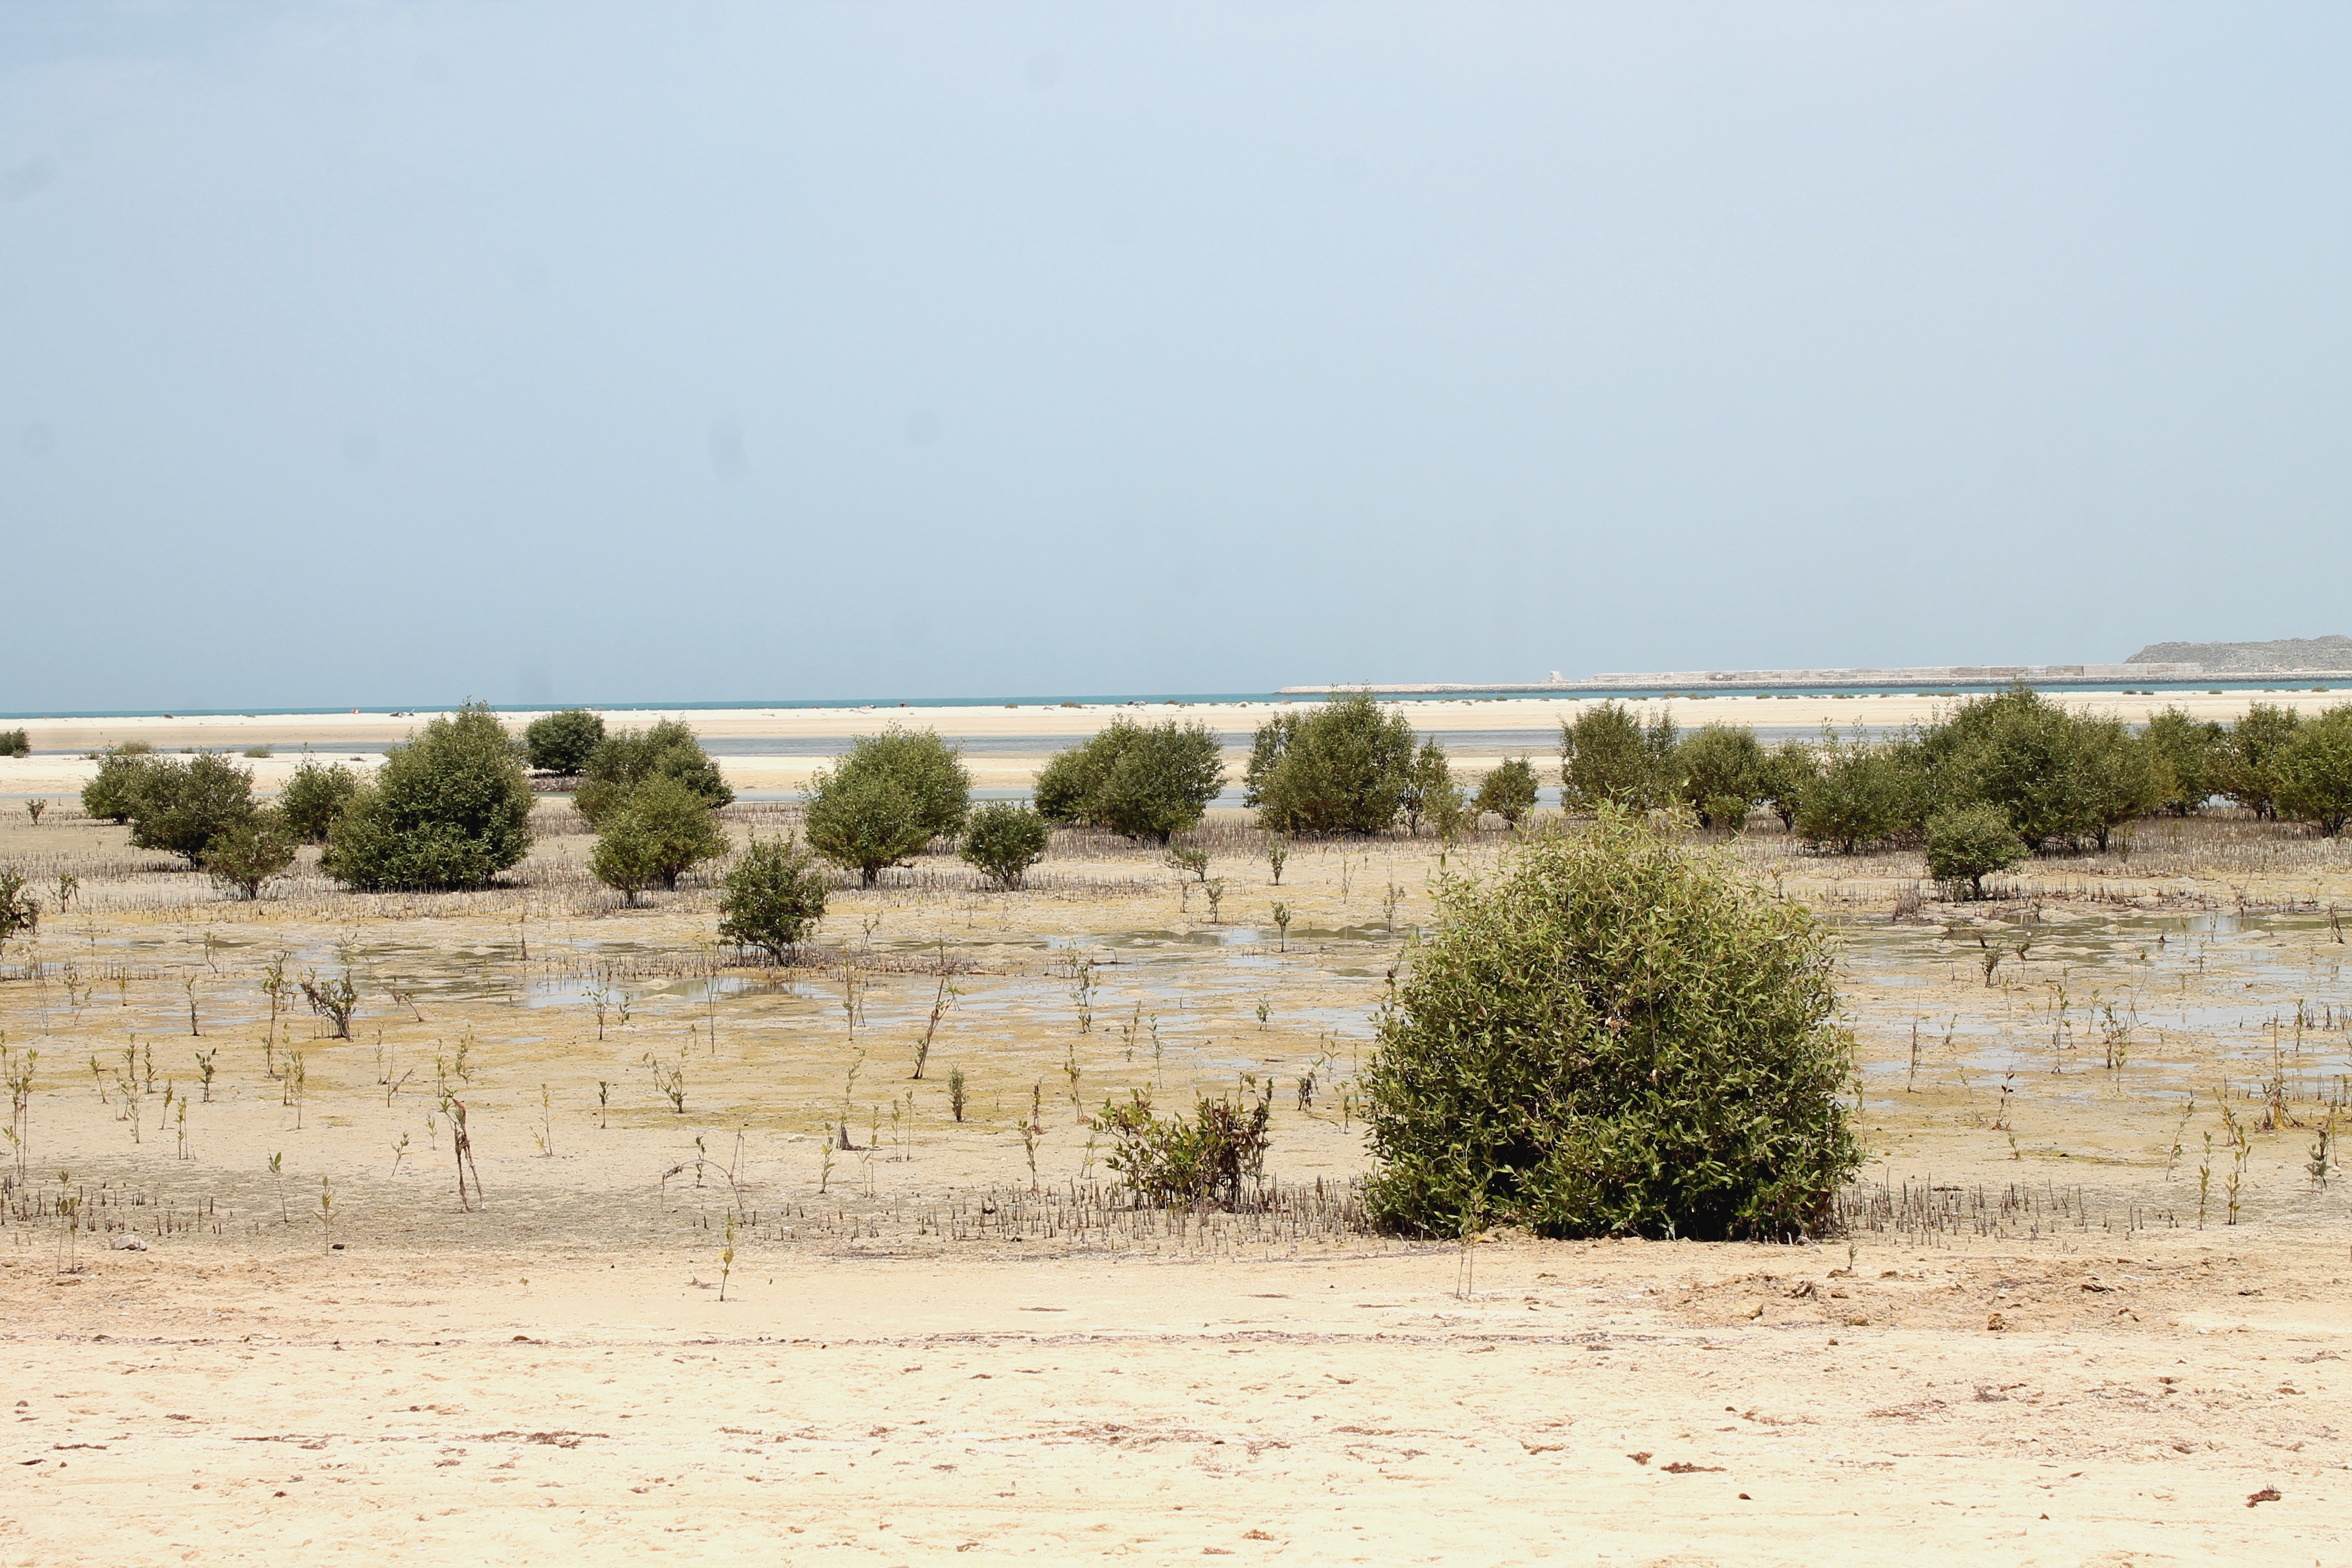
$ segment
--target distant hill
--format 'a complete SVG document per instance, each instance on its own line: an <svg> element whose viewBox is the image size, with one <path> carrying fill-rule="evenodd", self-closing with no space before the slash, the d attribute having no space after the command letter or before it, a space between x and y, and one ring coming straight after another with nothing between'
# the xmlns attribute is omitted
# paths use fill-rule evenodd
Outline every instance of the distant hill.
<svg viewBox="0 0 2352 1568"><path fill-rule="evenodd" d="M2284 669L2352 670L2352 637L2329 636L2314 638L2288 638L2260 642L2162 642L2144 647L2126 662L2132 664L2186 662L2200 664L2210 670L2261 671Z"/></svg>

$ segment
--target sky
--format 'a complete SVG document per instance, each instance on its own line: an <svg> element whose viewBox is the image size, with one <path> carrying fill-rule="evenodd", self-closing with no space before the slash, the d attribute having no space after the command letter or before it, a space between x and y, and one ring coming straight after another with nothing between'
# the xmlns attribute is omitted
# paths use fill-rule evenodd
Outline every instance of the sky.
<svg viewBox="0 0 2352 1568"><path fill-rule="evenodd" d="M2352 462L2352 7L2332 5L986 4L264 4L11 0L0 25L0 711L1255 691L1291 682L1541 680L1549 672L2120 659L2149 641L2343 633Z"/></svg>

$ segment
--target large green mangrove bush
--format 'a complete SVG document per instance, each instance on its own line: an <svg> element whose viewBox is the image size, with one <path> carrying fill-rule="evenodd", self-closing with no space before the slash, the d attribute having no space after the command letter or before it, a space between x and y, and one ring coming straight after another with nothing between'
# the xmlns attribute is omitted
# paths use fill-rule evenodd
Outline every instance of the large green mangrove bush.
<svg viewBox="0 0 2352 1568"><path fill-rule="evenodd" d="M450 717L433 719L421 734L390 749L374 782L357 790L335 819L321 866L327 874L360 890L409 889L439 890L478 888L523 859L532 840L528 820L533 799L520 760L498 719L486 704L469 703Z"/></svg>
<svg viewBox="0 0 2352 1568"><path fill-rule="evenodd" d="M970 776L958 748L942 742L933 730L906 731L894 726L880 735L860 737L835 764L814 773L803 826L809 846L833 864L858 871L863 885L874 885L883 868L903 863L936 837L953 837L962 831L969 810Z"/></svg>
<svg viewBox="0 0 2352 1568"><path fill-rule="evenodd" d="M1196 827L1225 780L1217 734L1197 721L1181 724L1173 720L1147 727L1122 717L1086 742L1053 754L1037 777L1035 808L1047 821L1102 826L1132 837L1150 837L1165 844L1173 834Z"/></svg>
<svg viewBox="0 0 2352 1568"><path fill-rule="evenodd" d="M1415 784L1415 735L1407 718L1382 707L1366 691L1336 696L1312 711L1276 715L1256 731L1245 776L1245 804L1258 810L1260 826L1276 833L1372 833L1385 831L1402 812Z"/></svg>
<svg viewBox="0 0 2352 1568"><path fill-rule="evenodd" d="M1440 888L1444 921L1384 1008L1365 1088L1375 1169L1368 1201L1381 1222L1404 1232L1449 1236L1492 1222L1516 1223L1549 1237L1622 1235L1773 1238L1819 1233L1862 1155L1841 1098L1851 1081L1851 1037L1837 1025L1830 940L1808 911L1748 882L1726 858L1681 848L1623 814L1609 809L1584 833L1538 837L1511 856L1494 880L1453 879Z"/></svg>

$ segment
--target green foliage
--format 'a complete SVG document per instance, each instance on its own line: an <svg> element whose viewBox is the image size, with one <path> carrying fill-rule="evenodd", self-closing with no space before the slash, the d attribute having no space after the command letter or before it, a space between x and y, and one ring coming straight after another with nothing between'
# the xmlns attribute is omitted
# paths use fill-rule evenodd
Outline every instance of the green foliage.
<svg viewBox="0 0 2352 1568"><path fill-rule="evenodd" d="M360 787L356 775L341 763L323 766L314 760L304 760L287 781L276 801L287 827L300 843L326 843L335 822Z"/></svg>
<svg viewBox="0 0 2352 1568"><path fill-rule="evenodd" d="M206 847L217 837L249 821L256 809L251 795L252 774L219 754L205 752L184 761L169 759L150 763L139 774L131 802L131 843L134 847L164 850L185 858L192 866L201 865Z"/></svg>
<svg viewBox="0 0 2352 1568"><path fill-rule="evenodd" d="M1268 1145L1273 1082L1270 1079L1257 1092L1198 1098L1193 1117L1153 1115L1149 1089L1131 1090L1129 1104L1107 1102L1102 1114L1089 1121L1090 1130L1113 1141L1106 1162L1139 1201L1156 1205L1234 1209L1241 1204L1262 1175Z"/></svg>
<svg viewBox="0 0 2352 1568"><path fill-rule="evenodd" d="M2134 735L2120 720L2074 718L2074 805L2080 824L2072 830L2074 838L2089 837L2102 851L2109 847L2114 830L2158 809L2165 798L2164 782L2154 748L2143 735Z"/></svg>
<svg viewBox="0 0 2352 1568"><path fill-rule="evenodd" d="M605 816L620 809L633 789L656 776L670 779L701 797L712 808L729 805L735 797L715 761L704 751L690 727L678 720L662 721L643 731L625 731L601 740L586 763L581 785L575 793L575 806L593 826L602 827Z"/></svg>
<svg viewBox="0 0 2352 1568"><path fill-rule="evenodd" d="M1522 820L1536 808L1539 784L1534 767L1526 756L1507 758L1482 779L1471 809L1477 815L1492 815L1501 817L1508 827L1516 831Z"/></svg>
<svg viewBox="0 0 2352 1568"><path fill-rule="evenodd" d="M1637 810L1662 805L1675 794L1676 731L1671 718L1662 714L1645 729L1630 708L1609 700L1562 724L1560 749L1564 809L1591 813L1609 804Z"/></svg>
<svg viewBox="0 0 2352 1568"><path fill-rule="evenodd" d="M212 837L203 853L203 866L217 884L245 900L257 900L262 887L289 869L297 858L297 839L281 811L265 807Z"/></svg>
<svg viewBox="0 0 2352 1568"><path fill-rule="evenodd" d="M1906 827L1912 784L1901 761L1892 751L1860 742L1842 742L1832 733L1815 755L1820 770L1805 787L1795 812L1793 832L1805 842L1852 855L1865 846L1890 838Z"/></svg>
<svg viewBox="0 0 2352 1568"><path fill-rule="evenodd" d="M1312 712L1277 715L1256 731L1245 778L1245 803L1258 810L1260 826L1280 833L1378 833L1390 827L1401 811L1414 772L1414 734L1403 715L1384 710L1366 691L1334 698Z"/></svg>
<svg viewBox="0 0 2352 1568"><path fill-rule="evenodd" d="M2184 816L2201 807L2206 799L2218 793L2227 731L2220 723L2195 720L2176 705L2151 718L2145 732L2153 758L2159 786L2159 808Z"/></svg>
<svg viewBox="0 0 2352 1568"><path fill-rule="evenodd" d="M726 855L730 840L703 796L675 777L657 774L632 787L616 809L608 812L590 858L590 870L602 881L622 892L632 906L643 889L656 882L674 891L681 876L697 864Z"/></svg>
<svg viewBox="0 0 2352 1568"><path fill-rule="evenodd" d="M762 948L776 963L787 963L808 927L824 917L827 889L809 854L792 838L761 840L755 837L731 869L721 879L719 937L739 946Z"/></svg>
<svg viewBox="0 0 2352 1568"><path fill-rule="evenodd" d="M1812 746L1803 742L1793 742L1764 753L1756 784L1761 799L1769 803L1785 828L1792 830L1803 798L1820 776L1820 761Z"/></svg>
<svg viewBox="0 0 2352 1568"><path fill-rule="evenodd" d="M1678 742L1674 756L1675 771L1678 775L1683 800L1697 814L1702 826L1736 830L1742 826L1754 805L1763 797L1764 752L1750 727L1712 723Z"/></svg>
<svg viewBox="0 0 2352 1568"><path fill-rule="evenodd" d="M527 765L533 771L562 775L582 774L607 735L603 717L582 708L548 713L532 721L524 731L524 745Z"/></svg>
<svg viewBox="0 0 2352 1568"><path fill-rule="evenodd" d="M1438 740L1424 738L1413 758L1401 802L1410 831L1417 833L1422 819L1426 818L1441 837L1451 842L1469 821L1465 794L1453 778L1447 754Z"/></svg>
<svg viewBox="0 0 2352 1568"><path fill-rule="evenodd" d="M1086 742L1054 754L1039 775L1035 796L1037 812L1047 820L1105 827L1132 837L1150 837L1165 844L1172 835L1196 826L1225 780L1217 734L1198 721L1142 726L1122 717Z"/></svg>
<svg viewBox="0 0 2352 1568"><path fill-rule="evenodd" d="M18 728L0 731L0 757L22 758L29 756L31 752L27 730Z"/></svg>
<svg viewBox="0 0 2352 1568"><path fill-rule="evenodd" d="M2277 799L2283 781L2280 763L2302 724L2300 714L2294 709L2256 702L2229 731L2219 752L2216 782L2220 790L2263 818L2277 818Z"/></svg>
<svg viewBox="0 0 2352 1568"><path fill-rule="evenodd" d="M2012 868L2025 859L2029 851L2011 826L2006 815L1998 806L1981 803L1944 806L1929 816L1926 828L1926 863L1931 878L1953 889L1964 885L1971 898L1983 897L1982 879L1987 875Z"/></svg>
<svg viewBox="0 0 2352 1568"><path fill-rule="evenodd" d="M971 815L959 855L966 863L998 879L1008 889L1023 886L1027 869L1044 857L1050 842L1051 826L1037 811L1007 801L982 805Z"/></svg>
<svg viewBox="0 0 2352 1568"><path fill-rule="evenodd" d="M27 890L27 879L22 873L12 868L0 868L0 944L20 934L37 931L40 911L38 901Z"/></svg>
<svg viewBox="0 0 2352 1568"><path fill-rule="evenodd" d="M502 727L486 704L468 703L453 716L431 720L422 734L390 749L374 782L358 789L334 824L321 868L331 876L360 890L444 890L478 888L523 859L532 840L528 820L533 801L527 779Z"/></svg>
<svg viewBox="0 0 2352 1568"><path fill-rule="evenodd" d="M804 820L809 844L829 861L858 871L864 885L873 885L883 868L902 863L935 837L959 835L968 812L970 781L959 748L947 745L931 731L908 731L894 726L882 735L860 738L835 766L816 772Z"/></svg>
<svg viewBox="0 0 2352 1568"><path fill-rule="evenodd" d="M2105 847L2113 828L2157 806L2163 794L2154 752L2145 738L2133 736L2119 721L2078 717L2021 682L2000 693L1968 701L1920 739L1934 802L1939 806L1979 803L1999 806L2027 847L2035 850L2088 840Z"/></svg>
<svg viewBox="0 0 2352 1568"><path fill-rule="evenodd" d="M2316 823L2330 837L2339 834L2352 816L2352 704L2336 706L2300 726L2277 760L2277 808L2285 815Z"/></svg>
<svg viewBox="0 0 2352 1568"><path fill-rule="evenodd" d="M119 826L131 820L141 789L150 770L159 765L145 742L134 742L110 749L100 756L98 774L81 790L82 809L92 818L110 818Z"/></svg>
<svg viewBox="0 0 2352 1568"><path fill-rule="evenodd" d="M1837 1024L1831 942L1810 913L1745 881L1723 855L1686 853L1615 808L1583 834L1533 837L1492 882L1451 879L1438 889L1444 922L1378 1019L1379 1043L1364 1081L1375 1170L1366 1194L1375 1217L1394 1229L1450 1237L1499 1219L1552 1237L1623 1235L1779 1238L1818 1233L1862 1156L1840 1097L1851 1082L1851 1037Z"/></svg>

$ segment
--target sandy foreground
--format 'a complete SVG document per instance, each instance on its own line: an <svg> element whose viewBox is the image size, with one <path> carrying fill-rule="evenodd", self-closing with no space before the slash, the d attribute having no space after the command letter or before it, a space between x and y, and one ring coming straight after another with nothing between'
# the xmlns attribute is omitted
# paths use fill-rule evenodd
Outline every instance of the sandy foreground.
<svg viewBox="0 0 2352 1568"><path fill-rule="evenodd" d="M2344 1248L2185 1234L2030 1247L1797 1249L1655 1244L1482 1246L1465 1297L1456 1254L1255 1262L789 1258L737 1272L721 1304L711 1256L289 1254L251 1260L111 1252L66 1285L21 1253L0 1278L16 1377L0 1549L8 1563L611 1561L653 1552L797 1563L1248 1559L1318 1563L1445 1562L2184 1563L2343 1562L2350 1535Z"/></svg>
<svg viewBox="0 0 2352 1568"><path fill-rule="evenodd" d="M929 729L973 747L967 758L977 788L1024 789L1051 751L1093 734L1118 715L1154 722L1172 717L1202 722L1228 735L1228 770L1237 780L1251 731L1290 704L1227 702L1186 704L984 707L632 710L609 713L611 727L642 726L668 717L685 721L707 742L752 748L727 751L719 761L731 784L747 793L796 791L856 736L878 733L893 724ZM305 747L327 758L372 768L384 746L404 739L434 715L377 713L25 720L34 757L0 759L0 796L76 793L96 770L81 754L137 739L164 750L271 748L272 755L251 762L258 787L273 791L300 761ZM1755 726L1769 738L1811 737L1823 726L1883 728L1926 722L1954 705L1954 700L1911 696L1721 697L1631 701L1646 719L1665 713L1688 729L1717 722ZM1593 700L1524 698L1488 700L1410 700L1398 705L1417 728L1445 740L1458 767L1485 769L1509 753L1530 752L1540 763L1556 752L1560 724L1598 703ZM2167 693L2152 699L2102 693L2049 695L2071 708L2138 722L2171 705L2203 719L2232 720L2255 700L2315 712L2352 695L2284 690L2277 693ZM517 732L536 715L516 712L502 717Z"/></svg>

